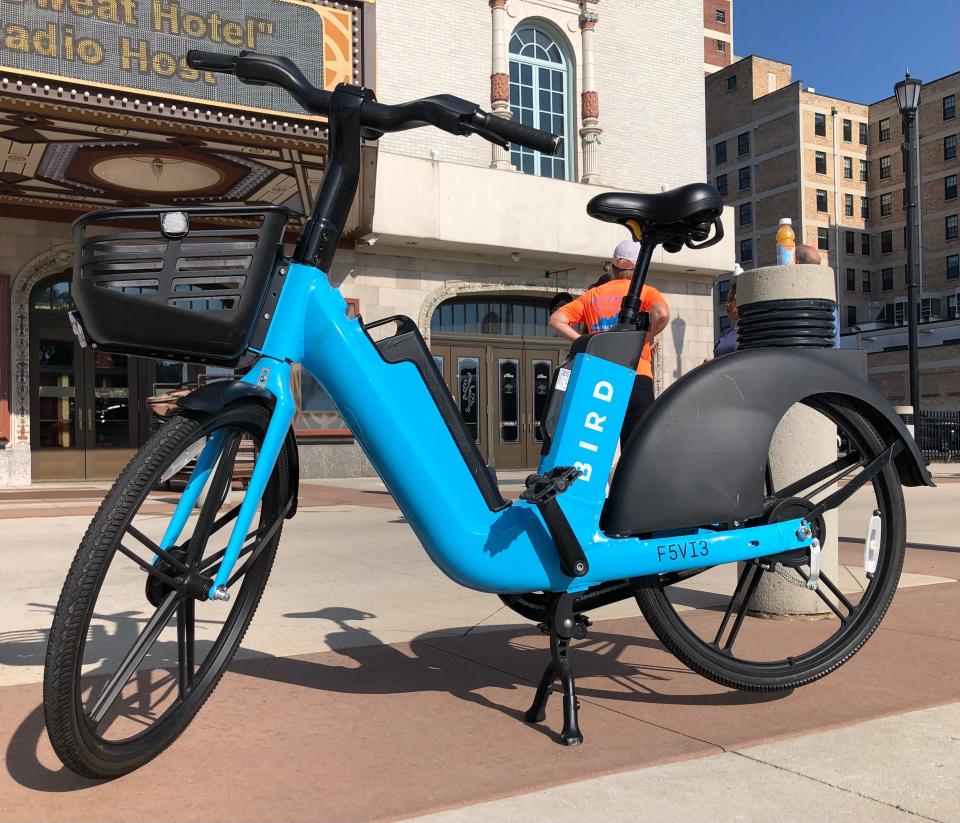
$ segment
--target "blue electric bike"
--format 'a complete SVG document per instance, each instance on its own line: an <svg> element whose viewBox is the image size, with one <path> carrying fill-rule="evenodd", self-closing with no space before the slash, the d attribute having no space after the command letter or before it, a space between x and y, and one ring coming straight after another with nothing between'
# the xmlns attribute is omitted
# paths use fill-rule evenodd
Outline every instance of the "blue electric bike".
<svg viewBox="0 0 960 823"><path fill-rule="evenodd" d="M74 330L98 355L133 354L244 368L244 378L210 383L189 394L122 473L87 530L67 578L51 628L44 682L45 719L54 750L71 770L90 777L113 778L143 765L176 739L209 696L237 649L268 580L284 521L296 513L299 475L291 378L300 363L324 386L434 563L455 582L495 595L549 633L551 656L526 719L541 722L555 681L563 691L563 744L579 744L578 703L567 647L587 632L589 610L634 596L657 637L687 666L720 684L751 691L784 690L813 681L848 661L874 631L892 599L903 562L906 520L901 485L933 485L916 445L886 401L865 381L863 354L824 349L823 319L797 306L799 332L713 361L684 376L659 397L627 444L614 475L609 477L647 326L638 300L654 248L704 247L722 237L720 194L701 183L658 194L603 193L589 203L591 216L623 224L643 246L616 329L577 340L554 378L543 427L542 461L519 500L507 502L460 415L414 322L402 316L367 324L348 316L346 302L326 278L357 188L362 142L424 125L553 154L559 139L446 94L391 107L360 86L342 85L331 93L312 86L291 60L248 52L235 56L193 51L189 65L287 89L306 111L329 117L329 157L325 180L291 259L280 245L289 215L276 207L113 210L86 216L75 223ZM773 477L766 457L779 420L797 403L825 419L837 434L838 449L824 464L786 482ZM783 620L773 633L750 606L765 576L790 581L824 605L821 619ZM831 527L840 531L839 570L821 566L820 551ZM240 463L254 459L240 504L229 500ZM767 628L762 642L746 637L754 623Z"/></svg>

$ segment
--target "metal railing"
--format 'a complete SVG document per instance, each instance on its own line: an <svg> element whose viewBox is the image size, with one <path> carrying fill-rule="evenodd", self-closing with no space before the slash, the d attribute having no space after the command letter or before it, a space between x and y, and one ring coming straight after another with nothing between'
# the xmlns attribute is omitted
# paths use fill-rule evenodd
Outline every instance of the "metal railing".
<svg viewBox="0 0 960 823"><path fill-rule="evenodd" d="M915 438L926 459L932 462L953 462L960 461L960 411L922 410L920 425L916 427Z"/></svg>

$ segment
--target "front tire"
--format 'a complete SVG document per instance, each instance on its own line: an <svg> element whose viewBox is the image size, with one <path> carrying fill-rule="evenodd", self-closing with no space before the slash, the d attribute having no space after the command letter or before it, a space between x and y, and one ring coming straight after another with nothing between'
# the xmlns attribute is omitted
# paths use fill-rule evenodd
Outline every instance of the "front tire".
<svg viewBox="0 0 960 823"><path fill-rule="evenodd" d="M182 593L168 584L184 574L162 559L152 562L165 518L156 518L157 507L170 505L169 476L186 454L195 455L211 435L222 436L223 450L206 488L206 498L191 526L190 521L169 552L181 560L190 555L190 541L204 549L190 562L190 568L213 578L218 562L214 533L220 530L225 545L230 519L219 511L231 484L237 451L244 447L258 451L269 423L270 411L255 401L240 401L206 417L174 416L142 447L108 493L83 538L69 572L56 609L47 650L44 675L44 714L49 738L56 754L74 773L91 778L113 778L132 771L158 755L183 732L215 688L245 634L268 579L280 537L279 527L256 557L247 547L235 570L248 566L231 591L231 603L211 602ZM253 522L262 535L278 519L288 498L288 458L284 445Z"/></svg>

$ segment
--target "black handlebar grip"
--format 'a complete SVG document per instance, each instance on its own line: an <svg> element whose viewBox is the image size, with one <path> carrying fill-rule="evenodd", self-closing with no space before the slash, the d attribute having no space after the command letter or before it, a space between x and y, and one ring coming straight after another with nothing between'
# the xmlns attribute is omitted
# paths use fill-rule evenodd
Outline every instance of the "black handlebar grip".
<svg viewBox="0 0 960 823"><path fill-rule="evenodd" d="M200 50L188 50L186 57L187 65L194 69L230 74L235 73L238 55L224 54Z"/></svg>
<svg viewBox="0 0 960 823"><path fill-rule="evenodd" d="M527 126L513 120L509 120L486 113L477 113L483 115L482 127L512 143L549 155L555 155L559 148L560 136Z"/></svg>

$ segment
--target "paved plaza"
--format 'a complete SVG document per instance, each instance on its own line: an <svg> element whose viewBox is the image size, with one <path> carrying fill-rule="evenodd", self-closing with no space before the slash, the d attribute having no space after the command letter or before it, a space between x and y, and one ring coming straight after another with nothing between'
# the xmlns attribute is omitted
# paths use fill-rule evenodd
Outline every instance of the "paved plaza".
<svg viewBox="0 0 960 823"><path fill-rule="evenodd" d="M287 524L270 583L238 658L201 713L174 747L139 771L107 784L84 780L63 769L49 747L43 727L40 687L46 633L68 563L104 489L97 487L38 487L0 494L4 594L0 609L0 821L258 820L351 821L379 820L484 821L525 820L960 821L960 544L954 518L960 507L960 482L945 476L937 490L908 489L909 545L901 589L877 634L851 663L816 684L786 695L764 696L729 691L688 671L658 644L631 600L596 612L594 627L572 652L583 708L584 746L559 747L560 700L551 701L546 724L527 726L521 719L547 655L547 639L489 595L468 591L445 579L428 560L389 495L376 480L305 482L298 516ZM519 478L510 478L506 490L519 490Z"/></svg>

